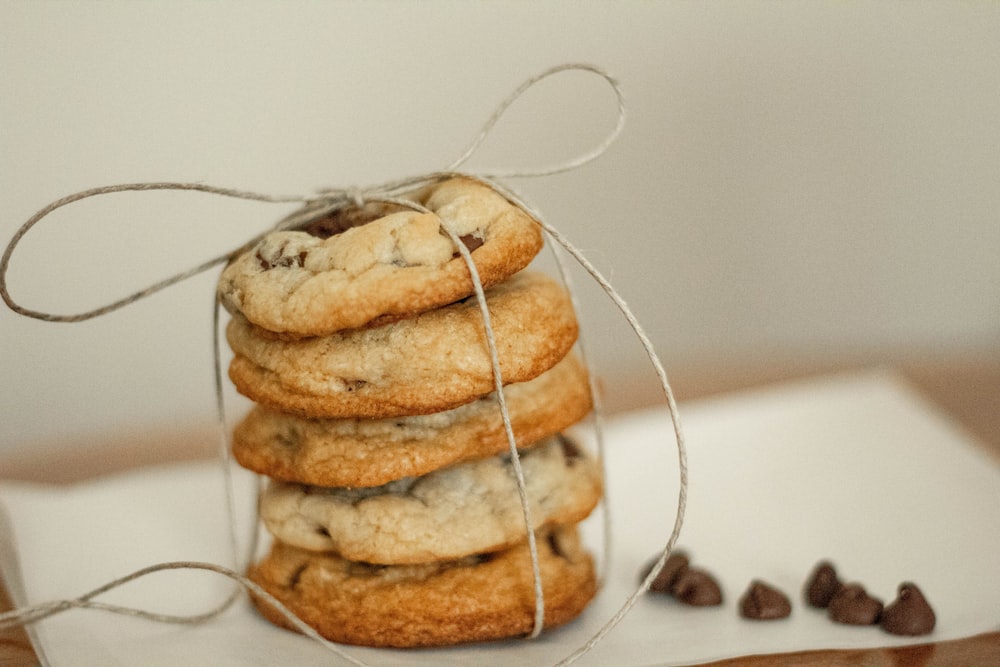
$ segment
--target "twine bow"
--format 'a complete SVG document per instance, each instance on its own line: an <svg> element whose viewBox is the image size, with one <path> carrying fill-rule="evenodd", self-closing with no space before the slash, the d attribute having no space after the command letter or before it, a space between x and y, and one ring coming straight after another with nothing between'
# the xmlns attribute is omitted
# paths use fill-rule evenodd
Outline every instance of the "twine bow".
<svg viewBox="0 0 1000 667"><path fill-rule="evenodd" d="M30 309L19 304L10 295L7 285L7 271L15 249L31 228L57 209L88 198L130 191L147 191L166 190L202 192L225 197L271 203L302 203L302 207L277 223L272 229L289 229L303 226L314 220L337 210L369 201L396 203L411 208L415 206L413 202L397 198L402 192L461 174L457 171L477 150L509 107L528 89L544 79L565 71L584 71L598 75L610 85L616 96L618 114L615 127L595 148L567 162L532 169L492 170L471 176L506 195L512 195L496 181L506 177L525 177L550 175L575 169L597 158L611 146L623 129L625 117L624 99L618 82L606 72L590 64L563 64L546 70L524 82L499 105L472 142L459 157L443 170L364 187L327 188L311 195L277 195L196 183L174 182L150 182L110 185L84 190L53 201L22 224L10 240L0 260L0 296L10 309L24 316L51 322L79 322L109 313L224 263L263 236L259 235L235 249L141 289L121 299L81 313L65 315Z"/></svg>
<svg viewBox="0 0 1000 667"><path fill-rule="evenodd" d="M0 260L0 297L11 310L27 317L52 322L80 322L112 312L226 262L253 245L270 231L300 228L337 210L370 202L392 203L425 212L422 206L400 196L408 191L456 176L470 178L488 186L533 217L551 239L568 252L602 288L629 323L646 352L663 389L673 426L679 464L680 488L674 525L658 562L618 610L589 640L557 664L570 664L590 650L621 621L658 574L677 541L683 521L687 494L687 466L686 449L675 400L664 370L647 336L622 298L581 252L515 193L500 182L501 178L545 176L573 170L598 158L614 143L624 127L625 109L624 98L617 80L600 68L590 64L568 63L551 67L526 80L500 103L466 150L445 169L365 187L328 188L311 195L276 195L195 183L153 182L112 185L83 190L54 201L23 223L10 240ZM16 247L31 228L57 209L87 198L123 192L159 190L195 191L232 198L271 203L298 203L302 206L277 222L272 228L229 251L92 310L71 314L56 314L23 307L12 298L7 287L7 270ZM602 78L614 92L618 111L615 126L599 144L575 158L556 164L528 169L494 170L470 174L458 171L483 143L508 108L528 89L546 78L567 71L589 72ZM93 600L96 595L155 571L167 569L201 569L219 573L264 598L300 630L352 664L362 664L320 636L242 574L216 564L184 562L153 565L118 579L75 599L45 603L0 614L0 628L31 623L71 608L95 608L167 622L198 623L221 612L235 600L235 594L214 610L191 617L167 617L139 610L104 604ZM502 380L483 288L469 251L451 230L446 230L469 269L484 320L499 406L507 434L531 551L536 604L532 638L542 631L544 610L539 564L524 482L510 420L505 405ZM235 515L228 461L229 453L222 396L221 358L218 339L219 301L215 298L215 339L214 343L217 407L222 434L220 452L226 479L230 518ZM564 282L569 283L568 269L557 254L556 261ZM238 551L234 525L230 525L233 554ZM605 518L606 553L609 529Z"/></svg>

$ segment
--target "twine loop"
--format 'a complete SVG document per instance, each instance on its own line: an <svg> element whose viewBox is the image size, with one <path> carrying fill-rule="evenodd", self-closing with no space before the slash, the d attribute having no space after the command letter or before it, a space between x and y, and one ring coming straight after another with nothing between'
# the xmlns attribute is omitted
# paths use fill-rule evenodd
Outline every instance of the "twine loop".
<svg viewBox="0 0 1000 667"><path fill-rule="evenodd" d="M614 142L623 129L625 120L625 105L621 87L613 76L597 66L584 63L567 63L552 67L526 80L498 106L466 150L444 170L388 182L368 187L325 188L312 195L277 195L196 183L174 182L149 182L103 186L81 191L54 201L27 220L13 235L0 259L0 297L11 310L25 316L49 322L78 322L104 315L224 263L258 241L264 234L259 235L233 250L212 258L197 266L150 285L123 298L92 310L74 314L63 315L27 308L16 302L10 294L7 285L7 273L14 250L30 229L55 210L84 199L128 191L145 191L164 190L195 191L232 198L271 203L301 203L302 207L277 223L272 229L292 229L354 204L360 205L366 201L382 201L412 206L412 202L398 199L398 195L409 189L459 174L458 169L474 154L506 111L527 89L547 78L566 71L579 71L595 74L604 80L615 94L618 112L615 126L603 140L591 150L571 160L543 167L510 170L488 169L473 175L480 181L498 190L496 180L506 177L527 177L549 175L576 169L602 155Z"/></svg>

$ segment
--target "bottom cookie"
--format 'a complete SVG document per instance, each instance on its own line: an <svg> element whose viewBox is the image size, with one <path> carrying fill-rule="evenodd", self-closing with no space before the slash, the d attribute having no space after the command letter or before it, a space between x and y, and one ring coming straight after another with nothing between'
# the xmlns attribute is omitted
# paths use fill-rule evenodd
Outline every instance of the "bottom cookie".
<svg viewBox="0 0 1000 667"><path fill-rule="evenodd" d="M398 648L439 646L523 636L532 631L535 612L531 558L526 544L493 554L431 564L396 566L377 566L345 560L335 555L306 551L275 541L269 554L249 570L249 577L324 637L337 643ZM537 542L544 596L546 629L563 624L579 615L596 593L596 579L592 558L581 545L575 525L539 535ZM281 614L262 599L252 599L263 616L279 626L290 627Z"/></svg>

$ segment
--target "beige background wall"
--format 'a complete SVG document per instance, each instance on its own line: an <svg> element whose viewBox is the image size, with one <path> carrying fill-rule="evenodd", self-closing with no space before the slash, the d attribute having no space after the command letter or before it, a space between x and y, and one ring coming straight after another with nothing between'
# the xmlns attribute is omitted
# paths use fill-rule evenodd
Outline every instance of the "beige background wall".
<svg viewBox="0 0 1000 667"><path fill-rule="evenodd" d="M669 371L736 364L840 359L868 363L926 356L1000 356L1000 4L989 2L888 3L570 2L146 2L60 3L9 1L0 3L0 236L5 242L22 222L51 200L88 187L135 181L194 181L275 193L301 193L329 185L365 184L443 167L463 149L496 104L526 77L561 61L601 64L620 78L630 107L626 132L602 159L570 174L510 182L609 276L647 329ZM212 272L112 315L82 324L45 324L0 311L0 452L11 452L60 439L212 420L211 320ZM230 248L289 209L189 194L142 194L91 200L54 214L23 242L8 274L11 293L26 306L59 312L83 311ZM541 165L584 150L611 125L613 104L598 81L569 75L530 92L469 167ZM584 288L580 299L595 361L615 388L615 371L643 368L642 354L596 290Z"/></svg>

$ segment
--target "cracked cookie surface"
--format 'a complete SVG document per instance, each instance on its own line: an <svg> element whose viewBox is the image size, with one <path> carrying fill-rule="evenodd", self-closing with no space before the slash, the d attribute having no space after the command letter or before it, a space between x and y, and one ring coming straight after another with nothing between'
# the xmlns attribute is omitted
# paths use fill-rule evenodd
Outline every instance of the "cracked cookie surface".
<svg viewBox="0 0 1000 667"><path fill-rule="evenodd" d="M383 326L334 333L328 336L282 341L264 336L244 318L234 315L226 329L227 340L235 354L228 373L238 391L257 403L305 417L361 417L372 418L433 413L457 407L492 392L495 387L480 306L474 297ZM578 327L572 303L563 287L542 273L522 271L485 292L504 384L533 379L565 357L577 339Z"/></svg>
<svg viewBox="0 0 1000 667"><path fill-rule="evenodd" d="M346 418L308 419L257 406L234 428L232 445L234 458L244 467L275 479L319 486L374 487L400 478L422 475L446 466L503 452L509 448L495 392L481 398L452 410L426 415L368 419ZM528 381L505 386L505 400L517 446L528 446L583 419L593 406L586 368L572 352L551 369Z"/></svg>
<svg viewBox="0 0 1000 667"><path fill-rule="evenodd" d="M260 515L269 533L284 543L310 550L335 552L347 559L382 564L410 564L452 559L470 554L498 551L525 540L525 525L516 481L509 455L498 455L435 471L424 476L400 479L378 487L360 488L326 488L272 481L261 497ZM519 454L534 529L579 522L588 516L601 496L601 475L595 460L564 436L555 436Z"/></svg>
<svg viewBox="0 0 1000 667"><path fill-rule="evenodd" d="M289 337L319 336L342 330L395 320L460 300L474 292L467 266L444 229L452 230L470 250L483 286L499 283L528 265L544 244L538 222L489 187L468 178L455 177L403 196L430 210L429 214L394 205L370 203L359 209L348 209L312 223L306 230L274 231L232 261L222 272L217 295L227 310L270 332Z"/></svg>
<svg viewBox="0 0 1000 667"><path fill-rule="evenodd" d="M273 543L271 553L249 570L249 577L324 637L334 642L397 648L439 646L516 637L527 634L533 627L535 608L531 558L526 544L483 557L475 556L447 562L419 565L375 566L349 561L335 555L311 552L278 542ZM596 594L596 578L592 558L581 545L575 525L540 534L537 543L545 607L544 626L549 629L574 619ZM277 625L288 627L286 620L263 600L251 597L261 614Z"/></svg>

